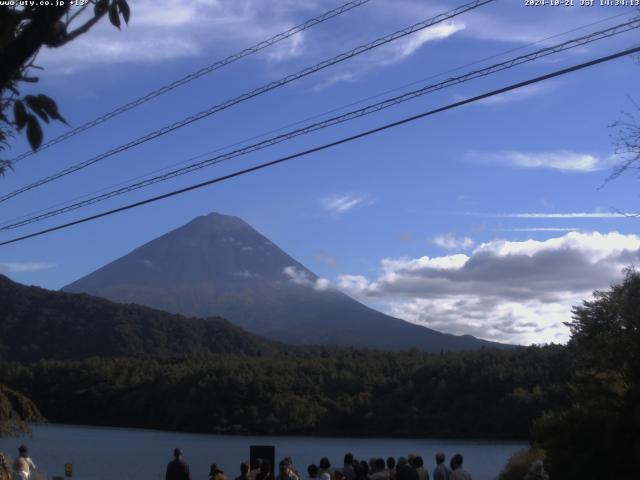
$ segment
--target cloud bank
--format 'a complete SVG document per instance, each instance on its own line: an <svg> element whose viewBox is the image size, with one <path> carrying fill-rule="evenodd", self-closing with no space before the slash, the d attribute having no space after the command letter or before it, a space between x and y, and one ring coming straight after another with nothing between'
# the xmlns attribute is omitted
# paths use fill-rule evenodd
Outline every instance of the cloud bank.
<svg viewBox="0 0 640 480"><path fill-rule="evenodd" d="M571 307L590 297L593 289L604 289L621 278L623 267L640 263L640 237L634 235L570 232L563 236L542 241L535 240L517 241L494 240L480 245L468 255L459 253L441 257L382 259L380 273L374 280L361 275L340 275L336 282L338 287L360 299L384 303L389 314L442 331L459 334L471 334L488 339L526 344L567 341L569 329L562 323L571 319Z"/></svg>
<svg viewBox="0 0 640 480"><path fill-rule="evenodd" d="M556 170L566 172L581 172L586 173L600 171L612 167L620 160L614 156L603 158L595 155L567 150L558 150L549 152L532 152L512 151L490 152L468 152L465 158L475 162L507 166L519 168L539 168Z"/></svg>

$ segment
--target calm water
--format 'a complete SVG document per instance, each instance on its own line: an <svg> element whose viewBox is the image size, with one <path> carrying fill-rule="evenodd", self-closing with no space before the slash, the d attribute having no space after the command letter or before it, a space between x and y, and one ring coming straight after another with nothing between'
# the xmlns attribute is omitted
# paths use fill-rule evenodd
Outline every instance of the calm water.
<svg viewBox="0 0 640 480"><path fill-rule="evenodd" d="M210 464L216 462L231 480L236 476L240 461L248 459L250 445L276 445L276 460L291 455L302 476L308 464L319 462L320 457L327 456L333 466L341 466L344 454L350 450L357 458L367 460L371 457L405 456L411 453L422 455L430 471L433 467L433 456L437 450L445 452L448 460L455 453L463 453L465 467L472 473L474 480L490 480L495 478L510 455L527 446L523 443L424 439L358 439L342 438L237 436L189 434L147 430L49 425L33 428L32 438L16 439L0 438L0 451L14 456L21 442L29 446L31 455L39 469L51 475L62 475L65 462L73 463L74 480L163 480L165 468L176 446L181 447L191 468L193 480L206 480Z"/></svg>

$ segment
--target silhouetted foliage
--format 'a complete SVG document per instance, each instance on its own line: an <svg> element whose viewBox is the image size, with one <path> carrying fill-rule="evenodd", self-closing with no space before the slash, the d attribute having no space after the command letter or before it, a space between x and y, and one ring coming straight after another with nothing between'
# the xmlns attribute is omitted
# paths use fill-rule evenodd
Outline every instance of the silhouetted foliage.
<svg viewBox="0 0 640 480"><path fill-rule="evenodd" d="M595 298L574 309L574 319L569 325L573 334L568 348L573 361L573 374L565 406L546 413L534 425L536 442L547 451L548 465L551 478L635 478L640 468L640 361L640 273L629 268L623 282L606 291L593 293Z"/></svg>
<svg viewBox="0 0 640 480"><path fill-rule="evenodd" d="M28 424L35 422L42 422L44 419L35 404L21 393L0 384L0 436L7 436L23 434L29 432Z"/></svg>
<svg viewBox="0 0 640 480"><path fill-rule="evenodd" d="M530 472L532 464L535 462L544 460L544 452L538 449L533 448L529 448L517 452L510 457L507 463L499 475L498 480L528 480L525 476Z"/></svg>
<svg viewBox="0 0 640 480"><path fill-rule="evenodd" d="M48 123L51 119L66 122L59 112L55 101L43 94L22 96L20 90L21 83L36 83L39 79L31 74L32 70L38 67L33 64L41 47L59 48L89 31L105 14L116 28L121 28L120 16L127 24L130 17L130 9L126 0L88 0L84 6L73 6L71 1L59 2L47 2L47 6L39 2L15 2L16 5L0 5L0 152L8 147L8 140L18 132L24 130L31 148L36 151L42 143L43 135L40 120ZM12 165L10 161L0 159L0 176Z"/></svg>
<svg viewBox="0 0 640 480"><path fill-rule="evenodd" d="M640 124L638 121L637 114L640 110L640 105L634 103L636 113L627 111L622 113L621 118L611 126L616 131L613 137L613 141L616 155L620 161L614 168L608 180L615 178L630 170L637 171L640 167L638 164L640 160Z"/></svg>

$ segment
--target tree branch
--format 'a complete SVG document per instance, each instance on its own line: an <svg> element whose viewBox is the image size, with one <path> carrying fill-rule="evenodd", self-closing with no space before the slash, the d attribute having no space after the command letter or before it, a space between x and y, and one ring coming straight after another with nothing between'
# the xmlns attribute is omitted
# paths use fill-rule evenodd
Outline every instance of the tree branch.
<svg viewBox="0 0 640 480"><path fill-rule="evenodd" d="M81 26L69 33L67 33L61 42L55 45L55 47L61 46L71 41L81 35L89 31L106 13L106 11L93 17L87 21Z"/></svg>

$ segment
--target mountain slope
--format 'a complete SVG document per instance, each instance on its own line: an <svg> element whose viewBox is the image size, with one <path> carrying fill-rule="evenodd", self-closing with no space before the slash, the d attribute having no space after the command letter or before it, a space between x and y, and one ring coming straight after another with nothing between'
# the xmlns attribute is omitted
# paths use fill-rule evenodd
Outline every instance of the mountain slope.
<svg viewBox="0 0 640 480"><path fill-rule="evenodd" d="M367 307L338 291L319 289L316 276L239 218L213 213L201 217L146 244L64 288L68 292L84 292L122 303L133 302L176 313L198 316L219 315L246 329L269 338L295 344L327 344L399 350L416 347L426 351L459 350L501 345L466 336L448 335L394 318Z"/></svg>
<svg viewBox="0 0 640 480"><path fill-rule="evenodd" d="M79 359L95 356L112 356L150 354L219 353L263 354L277 352L280 346L243 330L220 318L189 318L137 305L120 305L107 300L86 295L58 292L20 285L0 275L0 360L31 361L42 359Z"/></svg>

